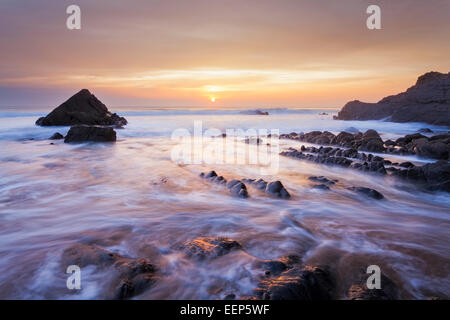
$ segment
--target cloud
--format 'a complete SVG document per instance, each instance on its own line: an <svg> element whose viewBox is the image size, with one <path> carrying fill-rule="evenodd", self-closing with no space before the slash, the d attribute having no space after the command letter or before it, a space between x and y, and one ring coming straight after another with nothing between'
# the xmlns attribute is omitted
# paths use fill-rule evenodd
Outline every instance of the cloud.
<svg viewBox="0 0 450 320"><path fill-rule="evenodd" d="M239 105L239 97L231 95L246 92L248 96L242 96L243 102L257 104L280 99L290 104L319 99L315 93L321 85L327 95L336 93L332 89L338 86L350 97L358 90L361 99L382 95L387 86L380 79L395 85L401 90L421 73L431 70L448 71L450 67L448 60L450 45L448 41L450 2L445 0L417 1L377 1L382 9L382 30L370 31L365 26L365 8L372 2L356 0L340 1L310 0L275 1L257 0L221 0L157 1L77 0L82 12L82 31L70 31L65 28L65 8L74 1L56 0L27 1L21 0L0 2L0 40L2 44L0 55L0 86L11 88L30 87L60 90L80 86L107 90L148 104L164 101L176 103L188 97L187 103L201 101L211 87L221 90L224 99ZM327 96L322 101L338 103L345 97L333 99ZM189 89L195 97L185 95Z"/></svg>

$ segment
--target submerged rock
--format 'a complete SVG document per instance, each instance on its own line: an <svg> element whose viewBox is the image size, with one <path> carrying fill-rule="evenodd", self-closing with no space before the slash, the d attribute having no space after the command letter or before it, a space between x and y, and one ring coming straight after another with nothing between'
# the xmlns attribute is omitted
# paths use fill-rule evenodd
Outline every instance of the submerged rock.
<svg viewBox="0 0 450 320"><path fill-rule="evenodd" d="M139 259L127 258L90 244L78 243L66 249L63 253L61 259L62 266L65 268L70 265L77 265L81 268L90 265L100 268L112 267L114 270L114 277L109 285L107 295L109 298L120 299L126 299L142 293L152 285L156 280L156 268L147 259Z"/></svg>
<svg viewBox="0 0 450 320"><path fill-rule="evenodd" d="M65 143L89 142L112 142L116 141L116 133L113 128L109 127L87 126L75 126L71 127L64 140Z"/></svg>
<svg viewBox="0 0 450 320"><path fill-rule="evenodd" d="M384 197L381 193L374 189L363 187L350 187L349 190L366 195L367 196L374 199L379 200L383 199Z"/></svg>
<svg viewBox="0 0 450 320"><path fill-rule="evenodd" d="M326 190L330 190L330 187L328 185L324 184L316 184L318 185L313 185L312 187L313 189Z"/></svg>
<svg viewBox="0 0 450 320"><path fill-rule="evenodd" d="M229 238L223 237L200 237L194 240L185 242L181 247L185 252L188 256L197 258L201 260L204 259L209 259L224 255L234 250L242 248L241 244Z"/></svg>
<svg viewBox="0 0 450 320"><path fill-rule="evenodd" d="M325 184L334 184L339 180L332 180L327 178L323 176L311 176L307 178L314 182L319 182Z"/></svg>
<svg viewBox="0 0 450 320"><path fill-rule="evenodd" d="M56 108L46 116L39 118L36 122L37 125L44 126L56 126L87 125L111 125L122 126L127 124L127 120L124 118L110 112L105 105L86 89L83 89Z"/></svg>

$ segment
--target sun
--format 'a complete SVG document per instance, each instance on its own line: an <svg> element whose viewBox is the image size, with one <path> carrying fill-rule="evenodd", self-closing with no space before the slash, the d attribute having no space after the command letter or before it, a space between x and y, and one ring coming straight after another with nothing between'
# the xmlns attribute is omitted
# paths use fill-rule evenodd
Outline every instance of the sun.
<svg viewBox="0 0 450 320"><path fill-rule="evenodd" d="M212 97L211 100L212 103L216 102L215 101L215 97Z"/></svg>

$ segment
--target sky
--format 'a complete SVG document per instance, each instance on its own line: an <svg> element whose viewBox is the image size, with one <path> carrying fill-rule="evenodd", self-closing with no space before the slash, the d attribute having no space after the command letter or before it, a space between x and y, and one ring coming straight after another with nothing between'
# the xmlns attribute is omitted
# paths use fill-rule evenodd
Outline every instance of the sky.
<svg viewBox="0 0 450 320"><path fill-rule="evenodd" d="M450 72L450 0L367 1L363 0L220 0L69 0L0 0L0 107L21 106L25 107L56 106L81 89L87 88L109 106L188 106L341 108L348 100L375 102L388 95L399 93L414 84L418 76L429 71ZM66 8L74 3L81 8L81 30L69 30L66 26ZM371 3L381 7L381 30L368 30L366 9Z"/></svg>

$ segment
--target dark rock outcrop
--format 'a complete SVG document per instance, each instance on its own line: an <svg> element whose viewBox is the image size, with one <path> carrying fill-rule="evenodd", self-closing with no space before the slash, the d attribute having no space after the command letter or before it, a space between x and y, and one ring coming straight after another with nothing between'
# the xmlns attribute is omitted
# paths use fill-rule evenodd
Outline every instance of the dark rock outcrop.
<svg viewBox="0 0 450 320"><path fill-rule="evenodd" d="M242 198L248 198L248 193L247 189L245 185L242 181L238 180L233 180L228 182L223 176L218 176L216 172L213 170L205 174L203 171L200 175L202 178L218 184L222 184L226 186L232 195Z"/></svg>
<svg viewBox="0 0 450 320"><path fill-rule="evenodd" d="M335 179L329 179L323 176L311 176L307 178L314 182L319 182L323 184L332 185L339 181Z"/></svg>
<svg viewBox="0 0 450 320"><path fill-rule="evenodd" d="M364 275L362 274L359 280L349 288L348 293L348 298L351 300L397 300L399 296L398 289L393 281L383 274L381 274L381 289L369 289L366 282L369 275Z"/></svg>
<svg viewBox="0 0 450 320"><path fill-rule="evenodd" d="M317 184L312 186L313 189L326 190L330 190L330 187L328 185L324 184Z"/></svg>
<svg viewBox="0 0 450 320"><path fill-rule="evenodd" d="M258 109L254 110L247 110L239 112L242 114L249 115L269 115L269 113L265 111L262 111Z"/></svg>
<svg viewBox="0 0 450 320"><path fill-rule="evenodd" d="M383 199L384 197L381 193L374 189L363 187L350 187L349 190L354 191L358 193L363 194L369 197L374 199L379 200Z"/></svg>
<svg viewBox="0 0 450 320"><path fill-rule="evenodd" d="M37 125L44 126L61 126L84 125L112 125L120 127L127 124L127 120L124 118L110 112L105 105L86 89L83 89L56 108L45 117L39 118L36 122Z"/></svg>
<svg viewBox="0 0 450 320"><path fill-rule="evenodd" d="M194 257L201 260L206 259L210 259L227 254L232 251L242 248L241 244L231 239L223 237L201 237L184 243L180 248L190 257Z"/></svg>
<svg viewBox="0 0 450 320"><path fill-rule="evenodd" d="M259 286L255 291L255 295L260 299L267 300L327 300L331 299L334 288L334 284L328 271L327 268L313 266L297 267L297 266L282 272L279 276L266 278L260 281Z"/></svg>
<svg viewBox="0 0 450 320"><path fill-rule="evenodd" d="M54 133L50 138L49 136L49 140L57 140L64 139L64 136L58 132Z"/></svg>
<svg viewBox="0 0 450 320"><path fill-rule="evenodd" d="M94 142L112 142L116 141L116 133L113 128L109 127L89 126L85 126L79 125L81 126L75 126L71 127L64 140L65 143L69 143Z"/></svg>
<svg viewBox="0 0 450 320"><path fill-rule="evenodd" d="M142 293L152 285L156 280L156 268L147 259L139 259L127 258L90 244L79 243L68 248L63 252L61 260L62 266L65 268L70 265L76 265L82 268L89 265L92 265L98 268L103 268L112 267L114 271L115 276L108 285L106 295L108 298L121 299L126 299Z"/></svg>
<svg viewBox="0 0 450 320"><path fill-rule="evenodd" d="M266 189L265 188L266 193L268 193L277 197L284 198L290 198L290 194L289 193L284 187L280 181L276 181L268 183Z"/></svg>
<svg viewBox="0 0 450 320"><path fill-rule="evenodd" d="M353 134L348 132L341 132L336 136L328 132L314 131L307 133L294 133L280 135L280 138L302 141L319 144L338 146L349 149L337 152L333 148L326 146L322 146L319 150L321 154L328 154L333 153L333 155L354 158L358 155L358 151L364 151L402 155L415 154L422 157L437 159L448 159L450 154L450 134L446 133L428 137L420 133L410 134L400 138L395 141L389 140L383 141L378 133L374 130L368 130L364 133L357 132ZM318 148L312 147L302 147L302 151L313 151Z"/></svg>
<svg viewBox="0 0 450 320"><path fill-rule="evenodd" d="M437 72L429 72L419 77L415 85L400 94L386 97L376 103L365 103L357 100L349 102L344 106L335 118L339 120L375 120L386 119L393 122L422 122L437 125L450 126L450 73L445 74Z"/></svg>
<svg viewBox="0 0 450 320"><path fill-rule="evenodd" d="M289 192L288 192L280 181L267 182L262 179L254 180L256 179L243 179L242 181L244 182L252 185L258 189L265 192L270 195L276 197L286 199L290 198L290 196Z"/></svg>
<svg viewBox="0 0 450 320"><path fill-rule="evenodd" d="M422 166L415 166L402 170L395 171L391 174L411 182L422 184L427 190L434 191L445 191L450 192L450 165L447 161L443 160L439 160L434 163L430 163Z"/></svg>
<svg viewBox="0 0 450 320"><path fill-rule="evenodd" d="M227 188L230 190L231 194L241 198L248 198L248 193L247 189L245 185L242 181L238 180L232 180L226 184Z"/></svg>

